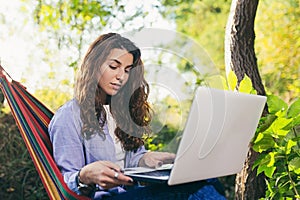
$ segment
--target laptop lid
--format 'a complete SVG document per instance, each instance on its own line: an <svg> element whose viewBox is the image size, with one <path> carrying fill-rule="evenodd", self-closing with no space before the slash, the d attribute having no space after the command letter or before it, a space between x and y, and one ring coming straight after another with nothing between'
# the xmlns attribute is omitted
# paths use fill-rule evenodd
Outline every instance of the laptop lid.
<svg viewBox="0 0 300 200"><path fill-rule="evenodd" d="M257 95L253 95L215 89L204 87L199 87L196 92L191 106L190 111L177 152L176 157L170 175L157 176L148 175L154 169L144 169L138 168L137 173L132 169L125 170L125 174L129 175L134 179L139 181L162 182L168 182L169 185L172 185L234 174L241 170L247 154L250 141L254 135L266 101L266 97ZM165 171L165 167L159 170Z"/></svg>
<svg viewBox="0 0 300 200"><path fill-rule="evenodd" d="M248 150L248 146L254 135L266 101L266 97L257 95L246 94L237 92L226 91L204 87L199 87L195 95L184 131L177 153L173 168L171 172L168 184L171 185L188 182L229 175L237 173L242 169Z"/></svg>

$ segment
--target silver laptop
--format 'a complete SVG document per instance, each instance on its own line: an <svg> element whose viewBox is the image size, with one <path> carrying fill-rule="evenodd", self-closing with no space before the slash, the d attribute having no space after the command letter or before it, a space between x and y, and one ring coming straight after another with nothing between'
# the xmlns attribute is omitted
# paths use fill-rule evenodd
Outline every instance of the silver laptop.
<svg viewBox="0 0 300 200"><path fill-rule="evenodd" d="M173 164L165 165L157 169L141 168L142 167L125 169L124 173L129 176L138 181L148 182L166 182L170 185L172 185L230 175L237 173L242 169L248 150L248 146L255 133L261 115L266 102L266 97L257 95L253 95L230 91L226 91L204 87L199 87L196 92L192 103L190 111L176 155L175 160Z"/></svg>

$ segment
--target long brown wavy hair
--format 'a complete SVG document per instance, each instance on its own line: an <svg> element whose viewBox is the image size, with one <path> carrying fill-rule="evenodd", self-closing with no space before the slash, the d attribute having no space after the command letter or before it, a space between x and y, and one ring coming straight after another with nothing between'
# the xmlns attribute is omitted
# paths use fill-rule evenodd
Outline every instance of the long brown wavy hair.
<svg viewBox="0 0 300 200"><path fill-rule="evenodd" d="M80 106L81 116L83 126L81 131L84 138L89 139L95 134L100 134L105 140L105 133L102 131L106 121L106 112L103 105L108 103L109 104L112 115L116 121L117 128L115 130L115 134L121 142L123 148L128 151L135 150L144 144L142 137L150 133L149 125L151 120L151 110L147 101L149 93L149 86L144 77L144 66L141 57L140 49L133 43L129 40L116 33L109 33L100 36L91 44L78 71L75 83L75 98L78 102ZM133 55L133 67L130 71L129 77L127 82L116 95L108 97L105 103L100 97L104 92L98 84L100 67L106 60L112 49L117 49L125 49L126 51Z"/></svg>

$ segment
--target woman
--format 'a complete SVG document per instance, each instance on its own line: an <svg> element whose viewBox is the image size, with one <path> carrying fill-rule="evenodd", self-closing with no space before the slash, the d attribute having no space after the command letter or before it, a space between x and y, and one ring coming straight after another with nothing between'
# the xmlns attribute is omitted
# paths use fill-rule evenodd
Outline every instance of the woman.
<svg viewBox="0 0 300 200"><path fill-rule="evenodd" d="M53 155L56 162L63 175L68 187L78 194L89 196L96 199L140 199L144 197L149 199L184 198L200 195L202 183L185 184L172 187L155 185L144 187L135 187L131 178L123 174L121 169L135 166L154 167L173 162L175 155L167 152L147 152L143 145L143 136L150 133L149 125L151 118L151 112L147 100L150 88L144 78L144 68L141 58L140 50L129 40L115 33L108 33L100 36L92 43L84 58L75 83L75 97L60 108L56 113L50 123L49 128L50 138L53 144ZM220 195L211 187L216 196Z"/></svg>

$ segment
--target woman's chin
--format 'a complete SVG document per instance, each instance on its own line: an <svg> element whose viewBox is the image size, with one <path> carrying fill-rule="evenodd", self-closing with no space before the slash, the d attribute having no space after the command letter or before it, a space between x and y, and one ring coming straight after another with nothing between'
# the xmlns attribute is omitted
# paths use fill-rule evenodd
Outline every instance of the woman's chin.
<svg viewBox="0 0 300 200"><path fill-rule="evenodd" d="M110 91L108 95L112 96L116 95L119 91L120 90L116 90L114 89Z"/></svg>

